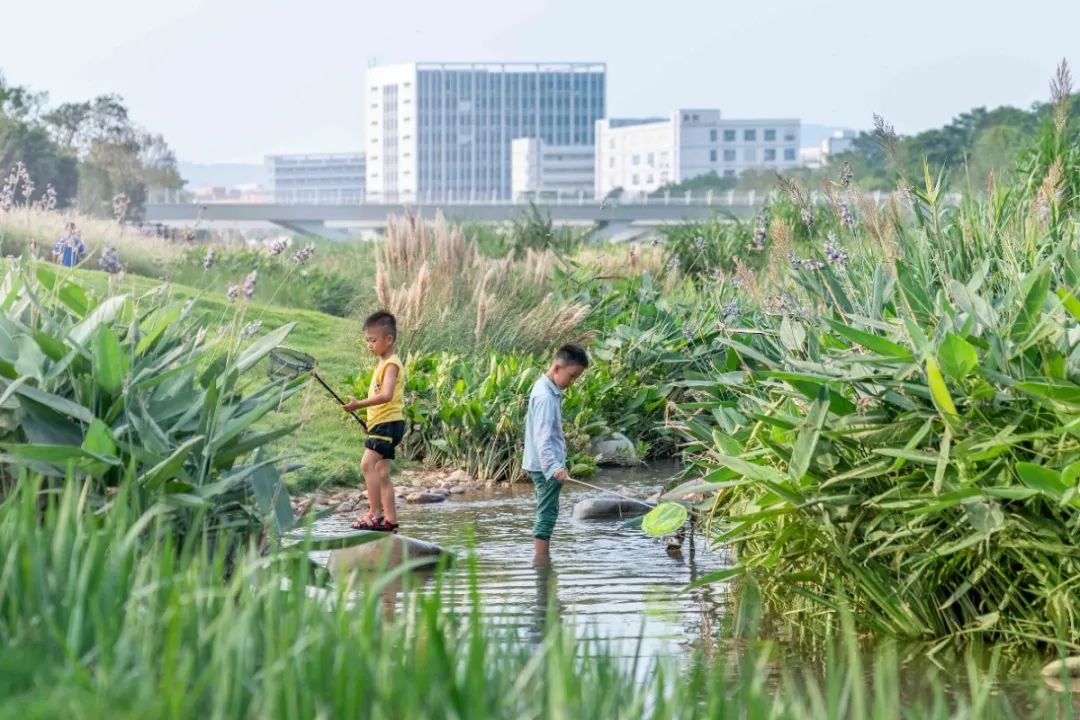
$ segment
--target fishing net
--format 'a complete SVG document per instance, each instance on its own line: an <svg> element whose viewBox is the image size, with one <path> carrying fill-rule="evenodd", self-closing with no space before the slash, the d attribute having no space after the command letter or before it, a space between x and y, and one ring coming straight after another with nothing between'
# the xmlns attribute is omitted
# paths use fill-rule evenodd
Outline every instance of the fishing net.
<svg viewBox="0 0 1080 720"><path fill-rule="evenodd" d="M304 373L313 370L316 365L316 360L313 356L291 348L280 347L271 351L269 357L268 376L273 379L288 379L295 378Z"/></svg>
<svg viewBox="0 0 1080 720"><path fill-rule="evenodd" d="M291 348L279 347L270 352L267 372L271 379L294 379L307 372L332 396L339 405L344 405L346 401L315 372L316 360L314 356ZM363 420L353 412L349 413L366 433L367 427Z"/></svg>

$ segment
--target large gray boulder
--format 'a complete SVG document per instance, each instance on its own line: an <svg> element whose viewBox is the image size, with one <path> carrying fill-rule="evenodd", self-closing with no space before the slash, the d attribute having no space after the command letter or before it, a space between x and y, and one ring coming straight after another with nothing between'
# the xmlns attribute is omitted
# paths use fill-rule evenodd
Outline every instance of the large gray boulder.
<svg viewBox="0 0 1080 720"><path fill-rule="evenodd" d="M594 438L591 444L590 452L594 457L598 457L601 464L631 466L638 465L641 461L634 443L622 433L615 432L605 437Z"/></svg>
<svg viewBox="0 0 1080 720"><path fill-rule="evenodd" d="M649 512L654 506L643 502L615 497L601 497L580 501L573 508L573 518L579 520L599 520L622 519L640 516Z"/></svg>

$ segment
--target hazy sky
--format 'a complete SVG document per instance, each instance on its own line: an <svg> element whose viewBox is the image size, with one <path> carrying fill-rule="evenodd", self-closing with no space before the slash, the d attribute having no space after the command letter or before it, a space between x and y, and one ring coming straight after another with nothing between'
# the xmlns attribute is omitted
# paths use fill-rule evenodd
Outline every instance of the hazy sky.
<svg viewBox="0 0 1080 720"><path fill-rule="evenodd" d="M123 95L139 123L166 136L181 160L199 162L260 162L265 153L357 150L363 148L362 76L369 59L387 63L415 60L600 61L608 63L608 107L612 116L656 115L680 106L719 107L728 117L795 116L806 122L866 128L874 111L883 114L903 133L939 125L972 106L1027 105L1044 97L1056 63L1067 54L1080 72L1080 3L1075 0L911 0L879 4L861 0L676 0L669 2L618 0L303 0L119 0L28 2L6 1L0 16L0 69L9 81L48 91L53 102L84 99L109 91Z"/></svg>

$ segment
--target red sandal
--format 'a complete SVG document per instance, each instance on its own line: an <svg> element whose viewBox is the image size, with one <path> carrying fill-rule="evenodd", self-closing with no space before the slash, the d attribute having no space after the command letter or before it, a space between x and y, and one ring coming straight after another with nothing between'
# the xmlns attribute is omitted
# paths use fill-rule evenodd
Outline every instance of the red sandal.
<svg viewBox="0 0 1080 720"><path fill-rule="evenodd" d="M367 512L362 516L356 519L351 525L352 528L358 530L384 532L396 532L399 525L395 523L391 523L383 517L376 517L371 512Z"/></svg>

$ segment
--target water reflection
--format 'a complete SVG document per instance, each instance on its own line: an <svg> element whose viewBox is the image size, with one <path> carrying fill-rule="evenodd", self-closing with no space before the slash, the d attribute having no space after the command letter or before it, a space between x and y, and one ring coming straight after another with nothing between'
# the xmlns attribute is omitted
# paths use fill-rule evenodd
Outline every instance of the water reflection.
<svg viewBox="0 0 1080 720"><path fill-rule="evenodd" d="M550 556L535 556L531 567L535 574L535 586L536 600L531 613L531 621L526 630L526 637L531 644L540 644L550 624L558 624L565 610L565 606L558 599L558 575L551 560Z"/></svg>
<svg viewBox="0 0 1080 720"><path fill-rule="evenodd" d="M664 543L618 521L573 521L572 510L575 503L599 495L596 491L567 486L562 495L559 520L552 539L550 561L534 565L531 531L535 502L531 487L515 487L463 496L436 505L400 507L399 514L404 534L439 544L469 561L476 571L475 589L469 586L464 572L458 571L456 586L442 588L442 601L449 610L467 613L475 601L490 625L536 643L551 622L560 622L580 639L599 638L608 643L614 653L632 657L640 651L645 656L684 654L689 647L712 651L728 598L722 586L709 586L681 592L693 581L728 564L724 555L703 548L700 535L687 534L681 546L668 552ZM628 486L646 497L676 468L664 465L653 468L602 472L590 481L602 487ZM349 517L322 520L321 529L344 530Z"/></svg>

